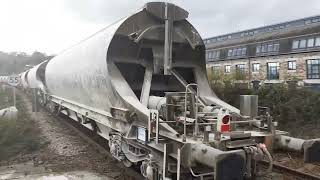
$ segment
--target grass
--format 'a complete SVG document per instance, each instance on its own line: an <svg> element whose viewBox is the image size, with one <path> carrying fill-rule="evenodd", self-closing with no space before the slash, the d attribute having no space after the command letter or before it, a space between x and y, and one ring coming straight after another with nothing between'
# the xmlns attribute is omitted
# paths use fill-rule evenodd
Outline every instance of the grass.
<svg viewBox="0 0 320 180"><path fill-rule="evenodd" d="M23 154L27 154L37 150L40 148L40 140L39 136L40 132L37 126L35 128L35 124L26 111L24 104L17 95L17 107L19 111L17 120L4 119L0 119L0 161L4 160L8 160L15 157L15 156ZM1 109L10 106L12 103L12 95L11 90L6 90L0 89L0 99Z"/></svg>
<svg viewBox="0 0 320 180"><path fill-rule="evenodd" d="M0 109L3 109L13 105L13 99L12 92L11 88L2 89L1 85L0 88Z"/></svg>

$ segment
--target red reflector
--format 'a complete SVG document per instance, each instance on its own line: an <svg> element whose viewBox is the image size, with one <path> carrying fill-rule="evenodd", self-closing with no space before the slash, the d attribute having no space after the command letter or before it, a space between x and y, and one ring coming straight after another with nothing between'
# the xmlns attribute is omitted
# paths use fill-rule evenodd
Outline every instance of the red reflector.
<svg viewBox="0 0 320 180"><path fill-rule="evenodd" d="M221 132L229 132L230 130L230 125L222 125L221 128Z"/></svg>
<svg viewBox="0 0 320 180"><path fill-rule="evenodd" d="M228 124L230 120L230 116L228 115L227 115L223 117L222 122L224 124Z"/></svg>

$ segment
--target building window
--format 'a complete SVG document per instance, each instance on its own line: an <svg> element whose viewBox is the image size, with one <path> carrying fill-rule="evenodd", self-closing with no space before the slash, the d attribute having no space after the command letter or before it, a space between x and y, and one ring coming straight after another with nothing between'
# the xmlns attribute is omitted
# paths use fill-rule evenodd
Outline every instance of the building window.
<svg viewBox="0 0 320 180"><path fill-rule="evenodd" d="M273 42L269 43L261 44L257 45L256 50L256 54L265 53L278 52L279 50L279 43L277 42Z"/></svg>
<svg viewBox="0 0 320 180"><path fill-rule="evenodd" d="M238 48L236 52L236 56L240 56L242 53L241 54L242 49L240 48Z"/></svg>
<svg viewBox="0 0 320 180"><path fill-rule="evenodd" d="M207 51L206 54L206 58L209 62L210 61L214 59L219 59L220 57L220 51L219 50L217 51Z"/></svg>
<svg viewBox="0 0 320 180"><path fill-rule="evenodd" d="M237 54L237 49L233 49L233 51L232 56L236 56Z"/></svg>
<svg viewBox="0 0 320 180"><path fill-rule="evenodd" d="M316 37L315 40L315 46L320 46L320 37Z"/></svg>
<svg viewBox="0 0 320 180"><path fill-rule="evenodd" d="M309 38L307 42L307 47L313 47L314 45L314 38Z"/></svg>
<svg viewBox="0 0 320 180"><path fill-rule="evenodd" d="M273 50L273 44L268 44L268 49L267 50L268 52L272 52Z"/></svg>
<svg viewBox="0 0 320 180"><path fill-rule="evenodd" d="M294 40L292 44L292 49L297 49L299 46L299 40Z"/></svg>
<svg viewBox="0 0 320 180"><path fill-rule="evenodd" d="M252 72L259 72L260 68L260 64L259 63L255 63L253 64L252 65Z"/></svg>
<svg viewBox="0 0 320 180"><path fill-rule="evenodd" d="M279 79L279 71L280 67L279 63L275 63L276 62L272 63L267 63L267 78L270 80L275 80Z"/></svg>
<svg viewBox="0 0 320 180"><path fill-rule="evenodd" d="M296 70L296 61L288 61L288 70Z"/></svg>
<svg viewBox="0 0 320 180"><path fill-rule="evenodd" d="M256 48L256 52L257 54L261 52L261 45L257 45Z"/></svg>
<svg viewBox="0 0 320 180"><path fill-rule="evenodd" d="M275 43L274 46L274 52L278 52L279 50L279 43Z"/></svg>
<svg viewBox="0 0 320 180"><path fill-rule="evenodd" d="M261 48L261 52L263 53L267 51L267 45L262 45Z"/></svg>
<svg viewBox="0 0 320 180"><path fill-rule="evenodd" d="M245 47L240 47L238 48L229 49L228 52L228 57L232 57L245 56L247 51L247 48Z"/></svg>
<svg viewBox="0 0 320 180"><path fill-rule="evenodd" d="M242 47L241 55L246 55L247 48L245 46L243 49Z"/></svg>
<svg viewBox="0 0 320 180"><path fill-rule="evenodd" d="M245 64L239 64L235 66L236 70L236 75L235 73L236 76L236 78L235 76L236 80L244 80L245 78Z"/></svg>
<svg viewBox="0 0 320 180"><path fill-rule="evenodd" d="M225 68L225 73L230 73L231 71L231 65L226 65Z"/></svg>
<svg viewBox="0 0 320 180"><path fill-rule="evenodd" d="M298 48L302 49L307 48L311 48L315 46L320 46L320 37L313 37L311 38L296 40L295 39L292 43L292 49L298 49Z"/></svg>
<svg viewBox="0 0 320 180"><path fill-rule="evenodd" d="M216 59L219 59L220 57L220 50L216 51Z"/></svg>
<svg viewBox="0 0 320 180"><path fill-rule="evenodd" d="M242 73L246 72L245 71L245 64L239 64L237 65L236 66L236 70Z"/></svg>
<svg viewBox="0 0 320 180"><path fill-rule="evenodd" d="M307 60L307 78L310 79L320 79L320 59L316 59L312 60Z"/></svg>
<svg viewBox="0 0 320 180"><path fill-rule="evenodd" d="M212 66L213 75L214 74L216 75L219 74L220 70L220 66Z"/></svg>
<svg viewBox="0 0 320 180"><path fill-rule="evenodd" d="M302 39L301 41L300 39L299 48L306 48L306 39Z"/></svg>

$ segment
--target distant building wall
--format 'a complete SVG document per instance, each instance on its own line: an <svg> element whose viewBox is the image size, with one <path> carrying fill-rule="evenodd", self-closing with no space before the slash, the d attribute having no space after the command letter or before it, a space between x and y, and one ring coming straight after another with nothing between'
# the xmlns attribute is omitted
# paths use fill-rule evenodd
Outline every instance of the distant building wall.
<svg viewBox="0 0 320 180"><path fill-rule="evenodd" d="M230 76L236 74L235 78L236 82L250 82L257 79L263 83L279 83L297 79L300 85L311 84L320 85L320 16L315 16L282 23L225 35L211 38L205 39L206 47L206 52L207 66L208 70L212 72L211 75ZM238 73L243 74L241 77Z"/></svg>

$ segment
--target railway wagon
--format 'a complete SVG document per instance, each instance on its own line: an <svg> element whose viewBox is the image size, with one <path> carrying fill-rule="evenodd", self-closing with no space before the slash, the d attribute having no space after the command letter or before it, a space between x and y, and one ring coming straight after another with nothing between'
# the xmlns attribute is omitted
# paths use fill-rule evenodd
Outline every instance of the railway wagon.
<svg viewBox="0 0 320 180"><path fill-rule="evenodd" d="M0 84L7 84L8 80L8 76L0 76Z"/></svg>
<svg viewBox="0 0 320 180"><path fill-rule="evenodd" d="M266 158L270 161L269 172L271 168L272 158L269 152L277 146L282 148L301 151L305 153L305 161L320 161L319 152L319 142L315 140L306 141L286 136L286 132L277 130L268 109L263 107L258 108L258 98L254 96L241 96L241 110L228 104L217 97L210 87L206 76L205 59L205 47L201 37L194 27L187 20L188 12L174 4L159 2L150 2L133 15L121 19L72 47L59 54L49 61L34 67L21 75L27 77L28 81L36 80L35 87L28 82L29 88L37 88L40 93L39 99L52 113L63 113L108 140L111 154L118 160L123 162L127 166L140 166L141 172L149 180L166 179L196 179L207 178L223 180L249 179L262 174L256 166L261 159Z"/></svg>
<svg viewBox="0 0 320 180"><path fill-rule="evenodd" d="M25 89L23 90L30 88L28 85L27 78L27 76L30 70L28 70L22 73L21 74L20 79L21 77L21 85L22 89Z"/></svg>

